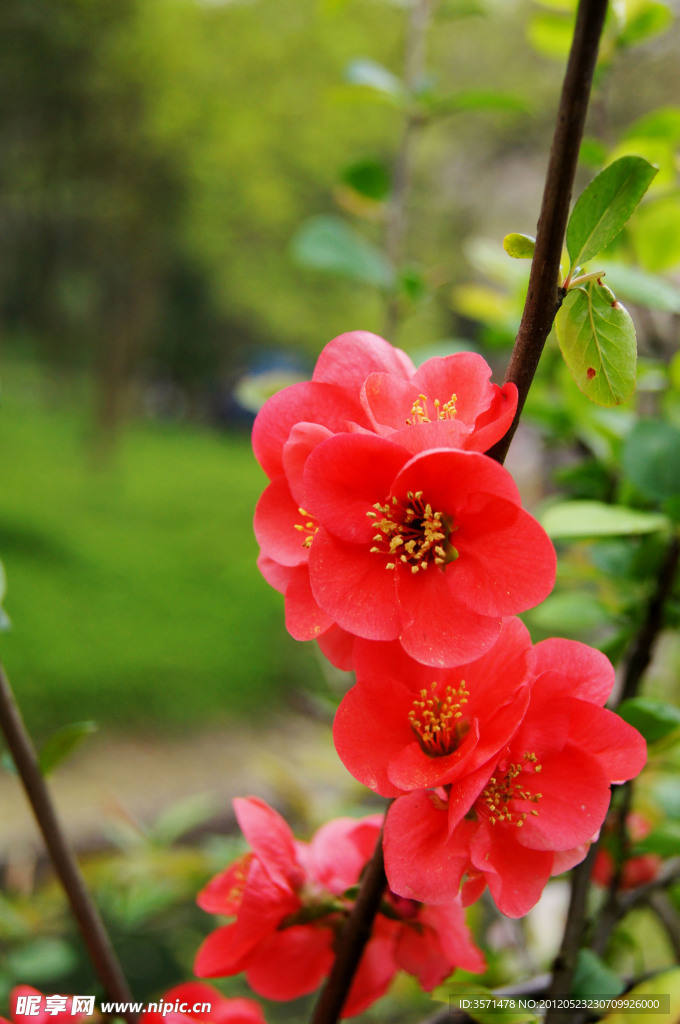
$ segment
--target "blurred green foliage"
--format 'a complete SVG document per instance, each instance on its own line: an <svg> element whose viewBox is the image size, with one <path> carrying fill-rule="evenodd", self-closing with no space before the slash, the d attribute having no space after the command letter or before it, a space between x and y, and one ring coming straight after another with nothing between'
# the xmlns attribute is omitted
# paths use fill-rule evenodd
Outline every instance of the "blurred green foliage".
<svg viewBox="0 0 680 1024"><path fill-rule="evenodd" d="M313 674L314 652L286 636L281 599L266 585L255 568L257 546L252 533L252 511L265 479L252 456L247 435L220 436L199 428L139 425L128 430L117 463L95 471L84 457L85 412L73 413L78 391L74 383L52 391L52 408L43 408L45 377L16 362L4 368L5 393L0 418L3 454L3 500L0 515L0 538L9 581L7 602L13 628L2 636L2 657L29 724L42 735L68 723L90 717L129 728L147 728L152 722L183 727L229 711L259 715L276 701L282 687L305 684Z"/></svg>

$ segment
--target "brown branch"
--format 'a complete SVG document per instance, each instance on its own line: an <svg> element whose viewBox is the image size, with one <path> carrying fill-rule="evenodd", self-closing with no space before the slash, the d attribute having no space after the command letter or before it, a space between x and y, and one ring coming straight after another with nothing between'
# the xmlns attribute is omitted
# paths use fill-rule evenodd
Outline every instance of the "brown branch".
<svg viewBox="0 0 680 1024"><path fill-rule="evenodd" d="M487 454L503 463L513 437L546 340L563 297L558 289L560 257L569 213L569 207L601 34L607 9L607 0L580 0L572 44L561 95L538 224L535 251L532 262L526 303L505 379L517 385L519 396L517 411L509 431Z"/></svg>
<svg viewBox="0 0 680 1024"><path fill-rule="evenodd" d="M628 656L624 673L624 681L620 701L626 700L635 696L643 676L650 662L657 637L663 626L663 615L665 603L670 595L677 573L680 556L680 541L675 534L667 550L666 557L660 571L656 588L649 602L645 619Z"/></svg>
<svg viewBox="0 0 680 1024"><path fill-rule="evenodd" d="M110 1000L118 1002L130 1002L132 997L103 923L87 889L81 871L64 835L48 788L40 768L36 752L25 726L8 680L0 664L0 725L48 850L52 863L64 889L93 965ZM137 1019L133 1013L121 1014L131 1024Z"/></svg>
<svg viewBox="0 0 680 1024"><path fill-rule="evenodd" d="M548 997L555 999L569 995L578 954L585 928L585 912L593 865L597 850L598 843L593 843L585 859L573 870L570 901L560 950L553 966L553 978L547 993ZM551 1024L564 1019L560 1011L549 1009L546 1015L545 1024Z"/></svg>
<svg viewBox="0 0 680 1024"><path fill-rule="evenodd" d="M574 36L562 91L546 180L526 303L506 377L517 385L519 393L517 413L509 432L487 453L503 463L513 436L546 339L561 301L558 291L559 266L571 195L601 33L607 8L607 0L580 0ZM386 884L381 839L361 886L359 896L340 939L340 946L333 969L315 1009L311 1024L333 1024L337 1021L365 945ZM393 222L388 233L387 252L393 258L399 258L404 228L404 199L408 185L409 152L414 124L407 123L396 168L400 176L395 185ZM407 45L411 47L411 56L407 51L407 76L412 77L422 63L422 49L431 0L414 0L411 28ZM593 849L579 869L585 880L574 884L568 931L570 944L577 931L580 944ZM387 316L393 327L396 308L393 304ZM570 963L576 956L566 949L565 956Z"/></svg>
<svg viewBox="0 0 680 1024"><path fill-rule="evenodd" d="M372 925L379 908L386 884L381 830L373 856L364 873L356 902L338 939L335 962L315 1008L311 1024L335 1024L342 1010L365 947L370 937Z"/></svg>

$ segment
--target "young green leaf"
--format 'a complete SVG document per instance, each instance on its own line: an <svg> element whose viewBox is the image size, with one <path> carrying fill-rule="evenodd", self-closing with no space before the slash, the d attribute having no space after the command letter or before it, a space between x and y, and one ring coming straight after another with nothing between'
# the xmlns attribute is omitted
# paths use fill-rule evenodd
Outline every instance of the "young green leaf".
<svg viewBox="0 0 680 1024"><path fill-rule="evenodd" d="M503 246L507 254L512 257L520 259L533 258L535 247L535 238L521 233L510 233L505 236L503 240Z"/></svg>
<svg viewBox="0 0 680 1024"><path fill-rule="evenodd" d="M680 848L680 821L666 821L657 825L650 834L635 844L636 852L649 853L655 853L665 858L675 856Z"/></svg>
<svg viewBox="0 0 680 1024"><path fill-rule="evenodd" d="M553 505L546 510L539 519L551 539L582 538L635 535L655 532L668 527L668 521L665 516L655 513L643 512L619 506L592 501L570 501Z"/></svg>
<svg viewBox="0 0 680 1024"><path fill-rule="evenodd" d="M47 776L80 744L85 737L97 731L97 724L91 721L70 724L60 729L49 737L42 746L39 755L39 764L43 775Z"/></svg>
<svg viewBox="0 0 680 1024"><path fill-rule="evenodd" d="M578 199L570 216L567 228L566 241L572 269L585 263L606 247L616 236L634 211L657 172L657 168L641 157L633 156L624 156L610 165L594 178Z"/></svg>
<svg viewBox="0 0 680 1024"><path fill-rule="evenodd" d="M380 288L389 289L394 284L394 274L390 265L380 250L353 230L351 226L339 217L323 215L308 219L302 224L292 241L292 255L297 262L305 266L333 273Z"/></svg>
<svg viewBox="0 0 680 1024"><path fill-rule="evenodd" d="M631 395L635 387L636 371L636 338L633 323L627 311L606 286L591 280L586 286L574 288L568 292L555 320L556 333L566 363L579 389L592 401L601 406L616 406Z"/></svg>
<svg viewBox="0 0 680 1024"><path fill-rule="evenodd" d="M624 989L625 984L620 977L605 964L591 949L581 949L578 953L578 957L570 994L572 997L583 999L618 996Z"/></svg>

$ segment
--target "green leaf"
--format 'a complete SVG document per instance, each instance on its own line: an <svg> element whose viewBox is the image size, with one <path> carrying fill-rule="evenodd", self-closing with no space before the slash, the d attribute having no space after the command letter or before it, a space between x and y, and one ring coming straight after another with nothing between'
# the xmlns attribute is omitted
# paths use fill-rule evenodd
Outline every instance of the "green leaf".
<svg viewBox="0 0 680 1024"><path fill-rule="evenodd" d="M368 58L358 58L350 63L346 69L345 74L346 81L353 85L363 86L384 94L392 98L401 105L407 98L407 91L404 82L378 62Z"/></svg>
<svg viewBox="0 0 680 1024"><path fill-rule="evenodd" d="M576 968L572 983L570 994L573 998L588 999L600 997L613 997L620 994L625 989L625 982L600 959L591 949L581 949L578 953Z"/></svg>
<svg viewBox="0 0 680 1024"><path fill-rule="evenodd" d="M578 638L594 628L611 622L612 616L606 607L593 595L579 591L561 592L551 595L528 613L531 629L537 628L554 635Z"/></svg>
<svg viewBox="0 0 680 1024"><path fill-rule="evenodd" d="M530 108L527 100L520 96L508 92L493 90L464 90L449 95L440 97L434 96L425 100L425 105L430 112L436 115L441 115L482 111L499 111L509 113L526 113Z"/></svg>
<svg viewBox="0 0 680 1024"><path fill-rule="evenodd" d="M673 149L680 144L680 107L674 106L668 106L655 109L632 123L623 135L622 139L630 139L647 138L660 139L667 142Z"/></svg>
<svg viewBox="0 0 680 1024"><path fill-rule="evenodd" d="M617 38L620 46L632 46L646 41L652 37L666 30L672 22L673 15L667 4L654 0L625 0L625 23L622 31Z"/></svg>
<svg viewBox="0 0 680 1024"><path fill-rule="evenodd" d="M635 843L635 851L643 853L654 853L666 858L676 856L680 847L680 821L664 821L657 825L647 836Z"/></svg>
<svg viewBox="0 0 680 1024"><path fill-rule="evenodd" d="M637 423L628 437L622 453L622 465L627 476L644 495L654 500L660 501L680 494L680 428L666 422L655 420L642 420Z"/></svg>
<svg viewBox="0 0 680 1024"><path fill-rule="evenodd" d="M560 12L543 12L533 15L529 21L527 28L527 36L530 43L537 52L547 57L561 61L568 56L572 42L574 21L573 16L562 16Z"/></svg>
<svg viewBox="0 0 680 1024"><path fill-rule="evenodd" d="M568 222L566 238L567 248L571 261L572 269L585 263L611 243L634 211L658 170L641 157L625 156L614 162L597 175L577 200Z"/></svg>
<svg viewBox="0 0 680 1024"><path fill-rule="evenodd" d="M631 395L635 387L636 371L636 338L633 323L626 309L616 299L607 287L592 281L585 286L576 287L568 292L555 320L555 329L565 361L579 389L595 404L609 407L619 404Z"/></svg>
<svg viewBox="0 0 680 1024"><path fill-rule="evenodd" d="M96 723L91 721L68 724L50 736L42 746L39 755L39 764L43 775L47 776L88 736L97 731L98 727Z"/></svg>
<svg viewBox="0 0 680 1024"><path fill-rule="evenodd" d="M503 240L503 246L505 251L509 256L519 259L533 258L535 247L535 238L521 233L510 233L505 236Z"/></svg>
<svg viewBox="0 0 680 1024"><path fill-rule="evenodd" d="M602 1018L601 1024L652 1024L677 1021L680 1017L680 968L674 968L649 978L632 988L625 996L627 1005L625 1009L615 1011ZM664 1008L667 1012L639 1009L631 1009L636 999L643 1000L652 996L669 997L669 1004Z"/></svg>
<svg viewBox="0 0 680 1024"><path fill-rule="evenodd" d="M297 262L304 266L333 273L383 289L390 289L394 283L394 272L381 251L357 233L340 217L322 215L306 221L298 230L291 243L292 255Z"/></svg>
<svg viewBox="0 0 680 1024"><path fill-rule="evenodd" d="M545 530L552 539L581 538L633 535L655 532L666 528L668 524L666 517L656 513L643 512L619 506L592 501L572 501L553 505L544 512L540 519Z"/></svg>
<svg viewBox="0 0 680 1024"><path fill-rule="evenodd" d="M621 703L617 710L619 715L627 722L640 731L648 743L654 743L661 740L680 727L680 709L659 699L647 697L635 697Z"/></svg>
<svg viewBox="0 0 680 1024"><path fill-rule="evenodd" d="M347 185L360 195L378 202L382 202L389 196L391 189L391 178L389 170L381 160L367 158L351 164L344 168L341 178L342 182Z"/></svg>
<svg viewBox="0 0 680 1024"><path fill-rule="evenodd" d="M645 204L639 212L630 228L637 259L646 270L653 272L661 272L674 269L680 264L680 195L676 192Z"/></svg>
<svg viewBox="0 0 680 1024"><path fill-rule="evenodd" d="M638 305L663 312L680 313L680 289L669 281L640 269L619 263L598 260L598 264L606 274L617 294L625 299Z"/></svg>

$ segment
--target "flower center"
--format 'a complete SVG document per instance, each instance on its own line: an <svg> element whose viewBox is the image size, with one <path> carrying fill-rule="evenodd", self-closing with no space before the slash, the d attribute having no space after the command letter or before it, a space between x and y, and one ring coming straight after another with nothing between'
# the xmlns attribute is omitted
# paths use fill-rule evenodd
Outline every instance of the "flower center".
<svg viewBox="0 0 680 1024"><path fill-rule="evenodd" d="M448 401L442 404L439 399L434 399L432 413L429 407L429 400L427 396L421 394L413 404L411 412L412 419L407 419L405 423L409 426L420 423L428 423L434 421L452 419L456 416L456 405L457 397L455 392Z"/></svg>
<svg viewBox="0 0 680 1024"><path fill-rule="evenodd" d="M463 714L462 707L468 702L469 694L464 680L456 689L449 684L439 692L441 688L437 682L432 683L429 690L420 689L420 699L414 699L412 709L408 715L411 726L418 738L419 744L426 754L436 757L446 755L456 750L469 729L468 723L462 721Z"/></svg>
<svg viewBox="0 0 680 1024"><path fill-rule="evenodd" d="M408 491L406 503L394 496L384 504L377 503L366 513L369 518L376 520L375 525L379 532L373 536L376 546L371 547L371 552L389 555L386 569L395 569L399 563L409 566L413 574L426 569L431 561L443 569L446 564L458 558L458 553L449 540L453 527L451 518L442 512L433 510L431 505L423 500L423 491Z"/></svg>
<svg viewBox="0 0 680 1024"><path fill-rule="evenodd" d="M318 524L312 515L299 506L298 511L304 519L304 523L295 524L293 528L305 535L302 541L302 546L306 548L310 548L314 537L318 529Z"/></svg>
<svg viewBox="0 0 680 1024"><path fill-rule="evenodd" d="M510 763L509 766L499 764L500 773L490 778L486 788L482 792L477 807L493 824L505 822L521 828L528 814L510 805L511 801L524 801L537 804L543 796L540 792L534 793L517 781L523 774L531 771L538 775L543 767L538 761L535 753L526 752L519 763ZM534 808L528 812L537 817L539 812Z"/></svg>

